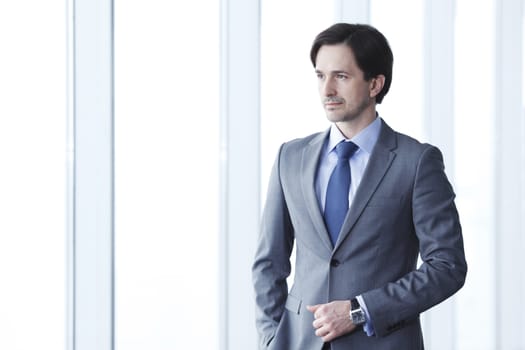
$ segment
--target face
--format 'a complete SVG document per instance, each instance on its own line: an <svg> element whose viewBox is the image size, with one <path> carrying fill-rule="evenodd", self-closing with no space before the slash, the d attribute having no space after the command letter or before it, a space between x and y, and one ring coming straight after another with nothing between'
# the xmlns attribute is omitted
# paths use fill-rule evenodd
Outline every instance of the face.
<svg viewBox="0 0 525 350"><path fill-rule="evenodd" d="M357 65L351 48L344 44L339 44L335 45L323 45L318 52L316 59L316 72L318 79L318 85L320 97L328 119L332 122L344 122L353 121L364 118L371 115L375 116L375 101L374 78L367 81L364 80L364 74Z"/></svg>

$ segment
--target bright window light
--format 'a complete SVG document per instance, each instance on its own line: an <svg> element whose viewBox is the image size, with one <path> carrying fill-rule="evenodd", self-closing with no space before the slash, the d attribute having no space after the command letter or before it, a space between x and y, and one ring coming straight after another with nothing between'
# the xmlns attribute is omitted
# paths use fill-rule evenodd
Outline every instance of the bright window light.
<svg viewBox="0 0 525 350"><path fill-rule="evenodd" d="M480 306L486 305L487 301L495 301L495 270L494 203L494 156L493 152L494 138L494 73L495 28L494 3L490 1L475 2L466 0L456 0L455 73L455 140L456 150L455 157L457 204L461 215L465 245L465 251L469 265L468 277L465 285L458 294L457 311L457 348L469 350L486 350L493 349L496 343L494 327L494 316L480 311ZM472 85L473 76L476 82Z"/></svg>
<svg viewBox="0 0 525 350"><path fill-rule="evenodd" d="M389 42L394 56L393 74L391 88L381 104L377 106L378 114L395 130L411 136L423 141L423 113L424 93L423 60L423 39L424 1L414 0L393 1L389 0L370 0L371 24L384 34ZM399 20L401 15L403 19Z"/></svg>
<svg viewBox="0 0 525 350"><path fill-rule="evenodd" d="M335 12L331 1L317 0L308 1L294 0L285 1L275 0L264 0L261 4L261 105L261 177L262 199L264 203L269 175L279 147L284 142L327 129L330 125L325 116L317 90L317 78L309 56L311 45L316 35L334 23Z"/></svg>
<svg viewBox="0 0 525 350"><path fill-rule="evenodd" d="M149 2L115 1L115 214L116 344L117 350L164 350L192 348L198 343L198 348L210 350L218 349L219 337L218 237L219 169L219 1L212 0L179 2L154 0Z"/></svg>
<svg viewBox="0 0 525 350"><path fill-rule="evenodd" d="M17 350L51 349L56 350L65 349L66 309L66 133L66 18L65 1L29 1L0 1L0 40L2 47L0 62L0 156L1 163L0 180L0 274L2 281L0 292L0 349Z"/></svg>

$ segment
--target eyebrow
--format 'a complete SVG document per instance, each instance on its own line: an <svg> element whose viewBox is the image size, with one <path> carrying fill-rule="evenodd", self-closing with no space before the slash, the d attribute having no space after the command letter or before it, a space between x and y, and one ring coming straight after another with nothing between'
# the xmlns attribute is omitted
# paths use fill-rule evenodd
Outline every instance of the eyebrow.
<svg viewBox="0 0 525 350"><path fill-rule="evenodd" d="M334 75L341 74L350 74L349 72L342 70L333 70L335 71L330 71L329 73ZM316 73L325 73L320 70L316 69L315 72Z"/></svg>

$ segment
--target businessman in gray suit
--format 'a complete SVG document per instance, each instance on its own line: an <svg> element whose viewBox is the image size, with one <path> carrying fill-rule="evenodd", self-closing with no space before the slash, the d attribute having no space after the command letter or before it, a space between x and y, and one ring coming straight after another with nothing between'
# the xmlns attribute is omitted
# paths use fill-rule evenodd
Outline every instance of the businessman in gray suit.
<svg viewBox="0 0 525 350"><path fill-rule="evenodd" d="M332 124L329 130L282 144L272 170L255 259L252 269L257 309L257 327L260 338L260 349L289 350L311 350L382 349L410 350L424 349L419 314L448 298L463 286L467 271L460 222L454 202L455 194L445 175L442 155L437 148L394 131L377 114L376 107L387 93L391 84L393 56L386 38L372 26L339 23L330 27L317 36L311 48L311 60L318 78L318 90L328 119ZM290 258L294 244L296 248L294 284L289 291L286 279L292 271ZM423 262L417 267L418 255Z"/></svg>

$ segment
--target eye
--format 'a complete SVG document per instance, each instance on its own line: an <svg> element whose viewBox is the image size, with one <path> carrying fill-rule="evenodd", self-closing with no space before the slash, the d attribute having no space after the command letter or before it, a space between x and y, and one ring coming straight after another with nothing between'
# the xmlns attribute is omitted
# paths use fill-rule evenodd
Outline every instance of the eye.
<svg viewBox="0 0 525 350"><path fill-rule="evenodd" d="M325 79L324 78L324 74L319 72L316 72L316 75L319 80Z"/></svg>
<svg viewBox="0 0 525 350"><path fill-rule="evenodd" d="M339 72L336 76L336 79L340 80L344 80L348 78L347 75L340 73Z"/></svg>

